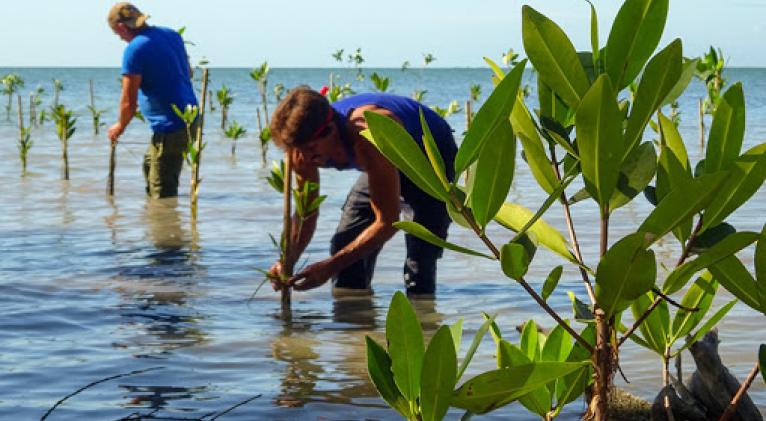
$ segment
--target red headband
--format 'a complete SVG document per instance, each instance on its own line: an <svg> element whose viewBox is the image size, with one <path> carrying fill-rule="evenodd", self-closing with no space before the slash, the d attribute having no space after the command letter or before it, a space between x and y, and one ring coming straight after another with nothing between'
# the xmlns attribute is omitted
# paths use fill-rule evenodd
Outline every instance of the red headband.
<svg viewBox="0 0 766 421"><path fill-rule="evenodd" d="M310 140L312 140L316 139L318 135L322 133L327 127L332 120L333 118L333 111L332 107L329 107L328 113L326 118L324 122L316 129L310 138Z"/></svg>

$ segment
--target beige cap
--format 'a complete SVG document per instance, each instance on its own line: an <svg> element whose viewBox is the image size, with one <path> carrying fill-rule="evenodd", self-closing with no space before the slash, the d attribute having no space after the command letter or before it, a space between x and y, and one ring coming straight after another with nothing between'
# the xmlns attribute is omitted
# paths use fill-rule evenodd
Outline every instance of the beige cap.
<svg viewBox="0 0 766 421"><path fill-rule="evenodd" d="M128 27L132 29L138 29L144 27L149 16L142 13L133 4L126 2L121 2L114 5L110 10L108 14L108 22L110 26L114 26L119 23L123 23Z"/></svg>

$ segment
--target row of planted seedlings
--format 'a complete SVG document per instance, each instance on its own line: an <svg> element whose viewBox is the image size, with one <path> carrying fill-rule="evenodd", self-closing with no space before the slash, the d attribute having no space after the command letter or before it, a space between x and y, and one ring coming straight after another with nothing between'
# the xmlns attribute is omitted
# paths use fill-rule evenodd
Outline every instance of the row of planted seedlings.
<svg viewBox="0 0 766 421"><path fill-rule="evenodd" d="M431 243L492 262L545 312L556 325L546 336L538 332L533 321L526 324L519 345L507 341L489 314L458 366L462 322L439 328L426 347L418 319L402 292L394 294L386 320L386 347L367 337L368 372L381 397L405 418L415 420L442 420L450 407L464 410L466 415L487 413L515 401L547 421L556 417L565 405L584 395L587 403L586 419L607 420L621 351L630 342L657 352L665 386L658 396L665 419L685 419L678 404L684 391L679 382L671 383L668 363L672 357L693 346L725 316L736 300L712 312L712 301L720 285L753 309L766 314L766 229L762 232L738 231L725 220L752 197L766 179L766 143L742 152L745 123L745 105L742 85L734 83L721 97L713 117L703 160L692 165L676 125L662 111L687 88L686 69L698 63L684 60L681 39L675 39L655 54L667 18L668 0L626 0L618 12L605 45L599 43L596 10L591 6L591 51L577 52L565 32L554 22L527 5L522 8L522 38L528 59L538 76L539 109L531 113L519 88L527 60L523 60L507 75L495 66L497 86L477 113L459 149L453 166L464 182L448 182L443 161L424 121L424 152L402 127L385 116L367 112L367 138L417 186L445 203L454 221L473 232L487 248L484 252L441 240L416 222L397 222L396 227ZM525 276L538 246L548 248L579 272L588 296L579 297L569 291L576 313L576 324L554 310L547 300L556 290L563 266L553 267L539 293ZM514 176L518 144L539 187L549 196L535 211L505 201ZM710 385L713 396L725 395L726 408L714 408L711 402L696 402L705 419L727 419L744 408L737 408L761 367L758 362L736 394L719 384ZM487 330L495 339L498 368L463 381L462 376ZM574 201L565 190L576 179L585 185L574 197L595 202L600 210L598 219L576 227L572 217ZM642 191L655 207L638 225L612 217L615 210L634 201ZM600 232L598 262L584 260L576 232L596 226ZM661 241L677 244L677 261L665 269L653 250ZM556 204L563 214L569 239L541 218ZM494 221L514 233L510 241L490 238L486 227ZM736 255L755 245L755 275ZM632 234L610 241L609 230L616 225ZM634 99L626 99L625 88L638 79ZM766 363L766 346L761 346L757 360ZM624 314L630 309L632 321Z"/></svg>

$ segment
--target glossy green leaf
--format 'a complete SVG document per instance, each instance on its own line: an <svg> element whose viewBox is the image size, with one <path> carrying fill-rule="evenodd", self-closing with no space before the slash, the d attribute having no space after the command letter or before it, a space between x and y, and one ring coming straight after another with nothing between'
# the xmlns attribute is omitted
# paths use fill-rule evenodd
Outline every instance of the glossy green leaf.
<svg viewBox="0 0 766 421"><path fill-rule="evenodd" d="M554 291L556 288L563 272L563 266L559 265L554 268L549 274L546 279L543 285L541 294L542 298L546 301Z"/></svg>
<svg viewBox="0 0 766 421"><path fill-rule="evenodd" d="M756 281L741 261L735 256L731 256L722 260L708 268L718 282L722 286L745 304L758 311L765 312L761 305Z"/></svg>
<svg viewBox="0 0 766 421"><path fill-rule="evenodd" d="M757 243L754 258L755 262L754 263L756 275L756 281L759 299L758 300L761 306L761 310L766 316L766 225L764 225Z"/></svg>
<svg viewBox="0 0 766 421"><path fill-rule="evenodd" d="M560 97L560 96L554 93L550 86L548 86L542 78L537 77L537 88L538 98L540 106L539 111L539 117L542 128L546 131L555 132L559 135L558 138L553 140L557 142L562 141L562 145L568 152L576 155L568 141L568 136L562 133L564 127L570 127L573 123L574 114L572 110L576 109L568 107ZM553 123L557 124L562 130L554 130Z"/></svg>
<svg viewBox="0 0 766 421"><path fill-rule="evenodd" d="M686 262L672 271L666 279L663 285L663 293L668 294L672 294L682 289L695 273L703 269L707 268L736 253L754 242L758 239L759 234L752 232L738 232L728 236L717 244L705 252L699 255L696 259Z"/></svg>
<svg viewBox="0 0 766 421"><path fill-rule="evenodd" d="M674 123L662 114L658 112L660 132L660 154L656 180L656 198L660 201L673 189L688 182L692 177L687 153L682 139ZM685 243L691 234L693 218L689 217L671 231L681 243Z"/></svg>
<svg viewBox="0 0 766 421"><path fill-rule="evenodd" d="M420 403L423 420L439 421L443 419L449 407L456 380L457 363L454 343L449 326L441 326L431 340L425 353L422 367Z"/></svg>
<svg viewBox="0 0 766 421"><path fill-rule="evenodd" d="M522 396L559 378L575 371L591 363L540 362L494 370L481 374L467 381L453 395L452 406L469 410L474 413L481 414L488 412L510 403Z"/></svg>
<svg viewBox="0 0 766 421"><path fill-rule="evenodd" d="M504 134L510 130L509 118L515 102L526 63L524 59L503 79L490 95L476 114L472 121L470 130L468 131L459 148L455 160L455 175L461 174L476 160L486 141L494 138L499 134Z"/></svg>
<svg viewBox="0 0 766 421"><path fill-rule="evenodd" d="M463 327L463 320L461 317L457 322L450 326L450 328L455 348L456 353L460 351L462 339Z"/></svg>
<svg viewBox="0 0 766 421"><path fill-rule="evenodd" d="M733 212L753 196L763 184L766 179L766 142L752 148L736 159L729 168L728 177L723 183L716 197L705 210L704 214L702 231L715 226L722 222Z"/></svg>
<svg viewBox="0 0 766 421"><path fill-rule="evenodd" d="M664 354L665 349L669 335L669 331L670 327L668 306L666 301L661 300L654 310L645 319L639 327L639 329L645 341L649 346L651 350L661 355ZM651 292L641 296L632 302L631 308L635 321L644 314L656 297Z"/></svg>
<svg viewBox="0 0 766 421"><path fill-rule="evenodd" d="M733 233L737 232L733 226L724 222L706 230L695 238L694 242L690 245L689 250L690 255L700 254L706 251Z"/></svg>
<svg viewBox="0 0 766 421"><path fill-rule="evenodd" d="M639 231L646 232L652 234L651 242L656 241L706 207L714 198L720 186L726 177L725 173L705 174L698 178L686 180L680 183L662 199L639 227Z"/></svg>
<svg viewBox="0 0 766 421"><path fill-rule="evenodd" d="M577 107L590 84L572 43L562 29L552 21L528 5L523 5L522 10L522 35L524 48L531 62L539 73L539 77L571 108Z"/></svg>
<svg viewBox="0 0 766 421"><path fill-rule="evenodd" d="M515 169L516 141L509 119L505 123L498 126L494 133L494 137L485 142L477 160L476 173L472 189L470 193L470 206L475 219L478 225L483 228L494 218L507 196L511 186Z"/></svg>
<svg viewBox="0 0 766 421"><path fill-rule="evenodd" d="M477 331L467 352L465 356L461 362L457 373L456 380L458 380L461 378L473 357L487 331L492 323L494 323L494 316L485 321L480 327Z"/></svg>
<svg viewBox="0 0 766 421"><path fill-rule="evenodd" d="M560 411L565 405L574 401L584 393L592 378L591 369L587 366L585 366L566 376L557 383L556 394L557 407L554 412L554 416L557 416Z"/></svg>
<svg viewBox="0 0 766 421"><path fill-rule="evenodd" d="M388 352L392 362L391 367L395 383L405 399L411 402L416 400L420 394L420 379L423 357L425 349L421 327L415 312L408 299L401 291L397 291L392 298L386 320L386 336L388 344Z"/></svg>
<svg viewBox="0 0 766 421"><path fill-rule="evenodd" d="M682 348L681 348L675 353L677 354L688 348L703 337L707 333L715 327L725 316L738 301L736 300L732 300L721 308L708 320L703 325L696 333L689 338Z"/></svg>
<svg viewBox="0 0 766 421"><path fill-rule="evenodd" d="M492 260L496 260L492 256L457 245L442 239L429 231L428 229L416 222L412 221L400 221L393 224L395 228L403 230L407 233L434 245L447 249L461 253L486 258Z"/></svg>
<svg viewBox="0 0 766 421"><path fill-rule="evenodd" d="M447 178L445 164L442 157L435 140L425 119L422 108L419 108L419 114L421 126L423 133L423 142L425 151L428 159L434 172L437 176L446 190L449 190L450 183Z"/></svg>
<svg viewBox="0 0 766 421"><path fill-rule="evenodd" d="M636 196L643 191L656 174L657 168L657 156L652 142L645 142L637 147L625 160L620 170L616 187L609 202L609 209L613 210L623 206L630 202Z"/></svg>
<svg viewBox="0 0 766 421"><path fill-rule="evenodd" d="M729 88L721 98L715 112L709 134L705 158L705 172L709 174L729 167L739 156L744 137L745 125L745 101L741 83L736 83Z"/></svg>
<svg viewBox="0 0 766 421"><path fill-rule="evenodd" d="M537 324L532 320L530 320L525 323L521 334L520 343L520 348L530 361L535 361L539 360L539 351L540 353L538 338L539 340Z"/></svg>
<svg viewBox="0 0 766 421"><path fill-rule="evenodd" d="M508 368L513 366L524 365L528 364L532 362L526 354L517 346L505 340L500 340L497 342L498 348L498 368Z"/></svg>
<svg viewBox="0 0 766 421"><path fill-rule="evenodd" d="M689 334L703 319L710 307L717 290L718 285L709 272L706 272L698 278L686 292L680 304L684 307L678 309L672 323L671 330L671 343ZM696 309L698 311L688 311L683 308Z"/></svg>
<svg viewBox="0 0 766 421"><path fill-rule="evenodd" d="M621 7L615 19L609 35L603 58L606 72L613 81L617 90L621 90L634 80L658 45L665 25L668 9L669 0L626 0Z"/></svg>
<svg viewBox="0 0 766 421"><path fill-rule="evenodd" d="M501 251L501 268L507 277L520 281L526 273L530 262L530 258L525 247L523 245L516 243L510 243L502 246Z"/></svg>
<svg viewBox="0 0 766 421"><path fill-rule="evenodd" d="M595 68L600 58L599 36L598 27L598 20L596 10L593 4L588 0L587 0L590 7L591 16L591 22L590 35L592 58L594 66Z"/></svg>
<svg viewBox="0 0 766 421"><path fill-rule="evenodd" d="M535 179L542 189L548 193L552 193L559 184L558 180L553 170L552 164L547 156L544 143L538 132L531 115L521 99L518 99L512 111L511 118L512 127L522 146L526 159L528 165Z"/></svg>
<svg viewBox="0 0 766 421"><path fill-rule="evenodd" d="M628 120L625 132L625 157L640 143L647 124L662 104L669 92L676 84L681 76L682 70L682 45L680 39L676 39L651 59L644 70Z"/></svg>
<svg viewBox="0 0 766 421"><path fill-rule="evenodd" d="M369 135L368 140L408 178L419 188L433 197L445 202L449 200L446 190L433 170L425 155L417 144L403 127L389 117L369 111L365 113L365 118L369 128Z"/></svg>
<svg viewBox="0 0 766 421"><path fill-rule="evenodd" d="M541 352L541 361L566 361L573 347L572 336L560 325L556 325L549 334Z"/></svg>
<svg viewBox="0 0 766 421"><path fill-rule="evenodd" d="M504 79L506 75L505 71L503 71L497 63L491 59L487 57L483 57L484 61L489 65L492 70L494 74L493 82L495 80L500 81Z"/></svg>
<svg viewBox="0 0 766 421"><path fill-rule="evenodd" d="M698 61L698 59L688 60L689 59L683 61L681 75L675 85L670 91L662 103L661 106L669 105L677 100L686 89L691 81L695 73Z"/></svg>
<svg viewBox="0 0 766 421"><path fill-rule="evenodd" d="M611 317L629 306L631 301L643 295L653 287L656 280L656 262L654 252L645 248L645 233L638 232L625 237L610 247L599 263L596 275L596 301L606 314L607 318Z"/></svg>
<svg viewBox="0 0 766 421"><path fill-rule="evenodd" d="M527 232L536 239L539 243L555 253L570 261L575 261L573 256L568 247L568 243L560 232L540 218L529 228ZM503 226L518 233L535 215L532 211L520 205L509 203L505 203L495 217L496 221Z"/></svg>
<svg viewBox="0 0 766 421"><path fill-rule="evenodd" d="M576 115L577 142L579 150L581 166L586 189L602 208L606 207L617 184L620 165L624 151L624 146L622 140L622 120L616 101L614 92L608 76L602 74L584 96Z"/></svg>
<svg viewBox="0 0 766 421"><path fill-rule="evenodd" d="M570 291L566 292L572 304L573 316L576 321L583 323L591 323L595 322L595 318L592 307L587 305L576 297L574 293Z"/></svg>
<svg viewBox="0 0 766 421"><path fill-rule="evenodd" d="M375 387L382 398L393 408L406 418L411 418L411 413L407 402L400 392L395 383L391 369L391 360L386 350L371 338L366 335L367 361L368 372Z"/></svg>

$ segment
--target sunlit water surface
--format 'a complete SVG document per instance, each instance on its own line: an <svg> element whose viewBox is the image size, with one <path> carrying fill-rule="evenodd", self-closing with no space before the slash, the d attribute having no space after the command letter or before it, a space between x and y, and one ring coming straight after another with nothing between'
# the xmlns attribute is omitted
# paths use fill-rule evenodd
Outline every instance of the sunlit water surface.
<svg viewBox="0 0 766 421"><path fill-rule="evenodd" d="M213 112L207 124L197 227L190 222L187 169L183 174L179 200L146 201L139 164L150 134L147 125L134 121L118 147L115 200L105 198L108 144L103 134L94 137L87 108L87 81L95 80L97 107L106 109L105 123L114 121L119 86L117 69L16 69L26 80L25 94L40 83L46 88L45 105L51 104L51 78L63 79L65 89L60 100L79 114L78 129L70 144L71 181L61 181L60 145L50 122L34 132L27 177L21 178L16 147L15 110L10 122L0 115L0 325L0 419L37 419L58 400L93 381L137 370L153 370L100 383L68 399L49 418L57 420L107 420L139 415L196 419L218 413L252 397L260 397L225 414L222 419L319 419L324 420L397 419L372 388L366 373L364 335L383 340L386 307L394 291L402 289L403 238L400 233L386 246L379 260L372 299L332 299L328 287L294 295L292 323L280 321L278 295L265 288L249 300L263 278L257 269L268 268L277 255L268 236L281 230L281 198L265 182L255 132L255 86L244 69L212 70L213 88L225 82L237 95L230 114L250 130L232 158L229 143L221 134L219 112ZM518 342L515 326L530 318L546 328L554 324L519 287L506 279L494 264L448 251L439 266L438 298L414 303L429 335L438 325L464 319L463 354L482 321L480 311L495 312L506 337ZM408 95L416 89L427 89L426 103L446 106L451 99L467 100L470 83L482 83L484 100L491 89L487 69L378 70L392 78L393 92ZM751 369L759 344L766 341L764 316L738 304L721 325L721 354L735 375L741 378ZM324 171L322 189L330 197L323 206L318 229L307 255L309 262L328 256L328 243L339 218L339 209L357 173ZM749 109L746 148L766 140L766 69L730 70L729 80L743 80ZM661 386L660 359L630 343L622 354L621 365L631 384L619 384L643 398L652 399ZM588 263L596 265L598 229L596 207L584 202L574 207L575 221ZM696 101L702 94L701 82L695 81L681 101L681 130L693 161L698 161ZM509 200L536 208L545 197L520 159ZM632 205L618 210L612 218L611 241L629 232L652 209L641 196ZM275 69L270 84L322 86L328 78L328 69ZM738 229L759 230L766 220L763 190L730 220ZM585 296L576 272L569 267L550 303L563 314L571 314L567 290ZM528 277L538 289L550 268L563 262L540 250ZM487 336L468 372L469 376L494 367L492 339ZM536 419L516 403L481 419ZM481 249L481 243L455 225L449 235L456 242ZM678 246L668 240L658 246L659 254L668 264L678 256ZM766 387L757 379L750 393L763 411L766 407ZM565 233L561 209L554 207L545 218ZM580 400L567 407L561 419L576 419L584 407ZM497 242L508 241L510 234L492 225L488 235ZM464 114L449 119L458 134L464 130ZM352 70L335 71L351 81ZM369 90L369 84L356 82L357 90ZM716 306L731 298L720 293ZM452 410L448 418L457 419L461 413Z"/></svg>

